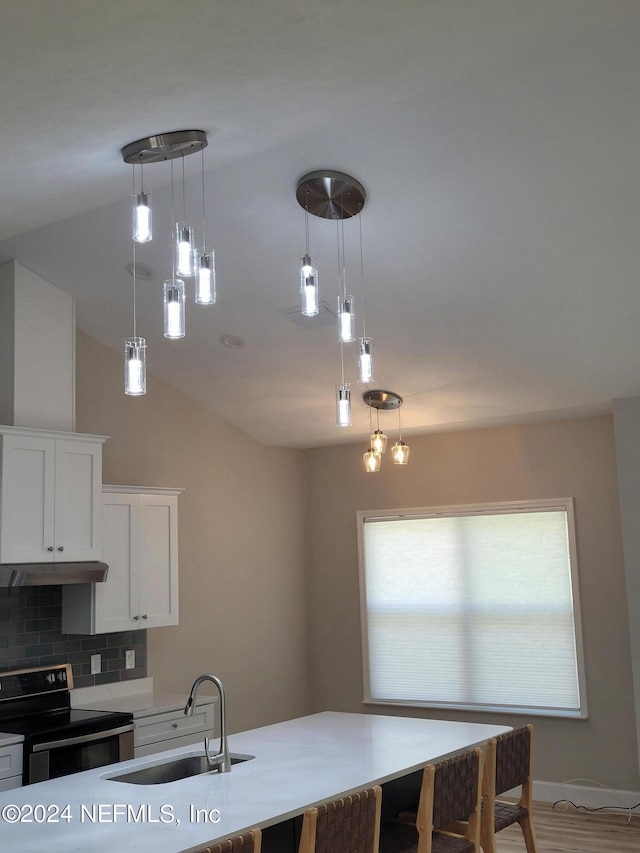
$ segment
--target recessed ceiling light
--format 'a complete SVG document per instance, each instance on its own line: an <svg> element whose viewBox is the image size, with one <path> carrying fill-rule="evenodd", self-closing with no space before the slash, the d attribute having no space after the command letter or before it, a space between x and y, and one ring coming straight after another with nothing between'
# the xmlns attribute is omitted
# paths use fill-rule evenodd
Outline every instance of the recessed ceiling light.
<svg viewBox="0 0 640 853"><path fill-rule="evenodd" d="M136 278L143 279L151 279L155 277L155 273L153 269L146 265L141 263L136 263L135 268ZM134 263L127 263L126 269L129 275L133 276L134 267Z"/></svg>
<svg viewBox="0 0 640 853"><path fill-rule="evenodd" d="M246 344L245 340L237 336L229 334L224 334L226 335L221 335L218 339L221 344L229 348L236 349L245 348Z"/></svg>

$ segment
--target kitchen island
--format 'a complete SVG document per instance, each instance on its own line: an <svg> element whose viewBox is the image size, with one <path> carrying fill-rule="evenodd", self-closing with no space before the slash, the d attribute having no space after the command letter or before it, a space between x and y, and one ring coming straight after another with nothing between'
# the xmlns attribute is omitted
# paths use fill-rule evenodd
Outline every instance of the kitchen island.
<svg viewBox="0 0 640 853"><path fill-rule="evenodd" d="M0 849L17 853L99 853L122 849L130 853L182 853L201 849L207 842L239 833L251 827L271 828L302 814L307 807L376 784L391 783L418 771L423 765L466 750L508 730L503 726L373 715L325 712L229 736L230 752L255 757L234 765L230 773L210 773L159 785L140 785L114 781L112 777L160 762L203 752L201 747L189 746L76 774L0 794Z"/></svg>

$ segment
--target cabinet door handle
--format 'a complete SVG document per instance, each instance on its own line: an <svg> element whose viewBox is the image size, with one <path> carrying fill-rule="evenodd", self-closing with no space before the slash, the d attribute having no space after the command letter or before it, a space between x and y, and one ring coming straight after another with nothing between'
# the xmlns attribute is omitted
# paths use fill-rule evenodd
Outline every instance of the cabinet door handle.
<svg viewBox="0 0 640 853"><path fill-rule="evenodd" d="M53 546L49 546L47 549L48 552L53 552L54 548Z"/></svg>
<svg viewBox="0 0 640 853"><path fill-rule="evenodd" d="M172 725L173 728L177 728L178 727L178 723L177 722L173 722Z"/></svg>
<svg viewBox="0 0 640 853"><path fill-rule="evenodd" d="M143 620L146 620L148 617L147 613L146 615L145 613L142 617Z"/></svg>
<svg viewBox="0 0 640 853"><path fill-rule="evenodd" d="M140 617L137 615L136 615L132 618L137 621Z"/></svg>
<svg viewBox="0 0 640 853"><path fill-rule="evenodd" d="M64 546L58 546L58 551L60 552L64 551Z"/></svg>

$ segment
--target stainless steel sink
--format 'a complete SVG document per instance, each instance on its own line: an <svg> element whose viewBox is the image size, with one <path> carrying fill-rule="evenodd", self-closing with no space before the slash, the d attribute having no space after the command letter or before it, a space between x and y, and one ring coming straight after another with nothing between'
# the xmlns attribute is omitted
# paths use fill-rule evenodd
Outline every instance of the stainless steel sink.
<svg viewBox="0 0 640 853"><path fill-rule="evenodd" d="M152 765L116 776L105 777L111 781L142 785L149 785L169 783L196 775L219 772L212 769L205 755L198 754L185 756L181 758ZM236 754L230 756L232 765L244 762L252 759L256 756Z"/></svg>

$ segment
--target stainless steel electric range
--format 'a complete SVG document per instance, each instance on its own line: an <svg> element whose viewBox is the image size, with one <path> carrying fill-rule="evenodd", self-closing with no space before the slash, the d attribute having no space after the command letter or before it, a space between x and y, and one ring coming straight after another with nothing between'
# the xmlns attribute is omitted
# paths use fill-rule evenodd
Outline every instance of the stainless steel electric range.
<svg viewBox="0 0 640 853"><path fill-rule="evenodd" d="M50 666L10 671L0 674L0 732L24 735L23 754L23 784L38 782L113 763L133 757L133 715L126 713L72 709L70 702L70 691L73 687L72 669L70 663Z"/></svg>

